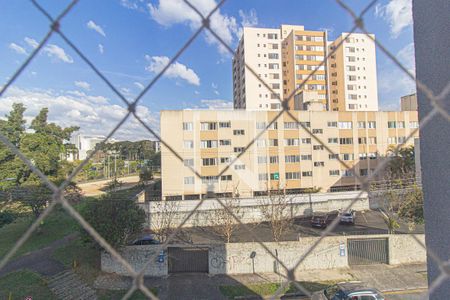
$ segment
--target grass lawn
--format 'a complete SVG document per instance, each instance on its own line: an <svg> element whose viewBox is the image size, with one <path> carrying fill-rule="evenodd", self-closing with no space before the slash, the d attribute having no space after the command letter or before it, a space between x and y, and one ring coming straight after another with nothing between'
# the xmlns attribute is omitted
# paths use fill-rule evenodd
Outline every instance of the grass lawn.
<svg viewBox="0 0 450 300"><path fill-rule="evenodd" d="M100 250L93 248L90 244L86 244L81 241L81 238L78 237L67 245L57 249L55 251L53 254L53 258L54 258L62 263L66 266L73 269L86 283L92 285L100 272Z"/></svg>
<svg viewBox="0 0 450 300"><path fill-rule="evenodd" d="M220 286L219 288L222 294L228 298L233 299L238 296L250 296L254 295L263 296L268 296L272 295L277 291L280 286L280 283L260 283L262 284L242 285L228 285ZM320 290L334 283L331 282L322 282L324 283L316 282L299 282L302 286L308 290L308 291L313 292ZM291 283L289 287L284 290L284 293L291 293L298 292L298 289Z"/></svg>
<svg viewBox="0 0 450 300"><path fill-rule="evenodd" d="M76 222L65 212L56 207L32 235L24 245L19 249L15 255L17 257L29 252L42 248L54 241L60 239L69 234L76 231ZM13 222L0 228L0 234L1 238L0 247L0 257L4 256L14 245L17 240L21 237L34 220L34 218L30 215L20 217Z"/></svg>
<svg viewBox="0 0 450 300"><path fill-rule="evenodd" d="M33 272L26 270L15 272L6 275L0 278L0 299L10 299L8 298L11 294L11 299L25 299L25 297L30 296L37 300L43 299L47 300L56 299L54 295L47 286L47 282L39 275Z"/></svg>

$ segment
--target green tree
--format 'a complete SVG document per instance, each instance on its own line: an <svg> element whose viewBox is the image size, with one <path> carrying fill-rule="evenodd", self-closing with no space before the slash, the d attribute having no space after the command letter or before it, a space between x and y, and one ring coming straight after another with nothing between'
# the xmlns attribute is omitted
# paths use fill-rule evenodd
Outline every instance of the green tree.
<svg viewBox="0 0 450 300"><path fill-rule="evenodd" d="M421 189L417 186L413 186L413 190L406 193L402 201L399 206L398 213L399 217L411 223L417 224L421 224L424 222L423 199L423 193Z"/></svg>
<svg viewBox="0 0 450 300"><path fill-rule="evenodd" d="M403 147L397 150L393 145L388 149L387 154L389 161L387 165L387 174L390 179L402 179L414 176L415 172L415 157L414 146Z"/></svg>
<svg viewBox="0 0 450 300"><path fill-rule="evenodd" d="M26 131L26 123L24 119L25 107L21 104L13 104L11 112L6 116L6 120L0 121L0 132L30 160L33 165L37 168L53 182L62 182L73 169L73 166L65 160L67 151L66 146L66 141L70 139L71 134L79 128L77 127L62 128L54 123L48 123L48 109L44 107L32 121L30 127L31 131ZM51 194L48 188L43 185L39 177L18 157L10 151L11 150L1 143L0 148L0 186L4 190L16 200L31 208L35 216L38 216L51 198Z"/></svg>
<svg viewBox="0 0 450 300"><path fill-rule="evenodd" d="M126 245L133 236L142 232L145 220L145 212L131 199L122 199L111 193L102 196L100 200L94 200L88 201L81 211L81 213L87 222L110 244L114 247ZM87 232L83 231L82 233L84 240L94 242L92 238ZM120 227L116 225L120 223Z"/></svg>

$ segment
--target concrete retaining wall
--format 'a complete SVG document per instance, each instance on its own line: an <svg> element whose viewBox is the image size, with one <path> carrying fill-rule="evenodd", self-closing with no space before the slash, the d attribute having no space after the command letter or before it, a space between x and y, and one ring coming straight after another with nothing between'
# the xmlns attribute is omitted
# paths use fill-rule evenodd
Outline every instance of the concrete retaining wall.
<svg viewBox="0 0 450 300"><path fill-rule="evenodd" d="M387 235L333 236L324 238L319 244L305 259L299 266L297 270L334 269L348 267L347 239L364 238L389 238L389 264L394 265L408 263L426 262L426 253L420 244L416 242L412 235L402 234L400 235ZM242 274L255 272L260 273L271 273L277 269L283 273L283 268L277 265L276 259L269 254L259 243L236 243L205 245L194 245L209 248L209 274ZM281 243L270 242L264 244L273 253L277 253L279 260L283 262L287 268L292 268L306 252L320 237L302 237L300 241L280 242ZM122 255L137 270L143 266L157 250L157 246L132 246L122 249ZM129 275L125 269L108 254L102 253L101 262L102 271L124 275ZM165 251L165 259L161 264L156 257L144 273L148 276L162 276L168 274L167 251ZM414 235L419 241L424 242L424 234ZM193 245L170 245L170 247L193 247ZM341 256L340 246L345 248L344 256ZM252 260L251 256L253 250L256 254Z"/></svg>
<svg viewBox="0 0 450 300"><path fill-rule="evenodd" d="M327 212L335 210L344 209L356 198L358 199L354 204L352 208L356 210L366 210L370 209L367 193L357 191L352 192L326 193L292 195L287 195L286 197L289 204L289 211L290 217L309 215L316 211L323 212ZM147 225L154 229L156 224L161 224L161 217L168 214L163 208L171 205L172 215L171 227L177 227L199 203L200 200L185 200L183 201L153 201L139 204L145 211L147 215ZM216 216L216 211L224 208L214 199L206 199L198 209L184 225L184 227L219 225ZM257 223L265 220L261 212L261 206L270 204L268 197L259 197L257 198L243 198L239 199L240 208L239 217L243 223Z"/></svg>

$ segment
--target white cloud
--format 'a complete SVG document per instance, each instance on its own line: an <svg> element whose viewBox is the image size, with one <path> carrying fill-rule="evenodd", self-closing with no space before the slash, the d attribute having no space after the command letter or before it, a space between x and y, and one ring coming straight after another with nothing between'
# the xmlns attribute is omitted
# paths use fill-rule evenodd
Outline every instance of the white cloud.
<svg viewBox="0 0 450 300"><path fill-rule="evenodd" d="M98 49L101 55L102 54L104 53L104 46L102 44L98 44Z"/></svg>
<svg viewBox="0 0 450 300"><path fill-rule="evenodd" d="M387 65L381 67L378 76L378 88L380 96L380 104L383 110L387 109L398 108L399 100L400 96L401 96L415 92L416 88L415 82L392 62L388 61ZM415 64L414 43L409 43L396 53L396 57L401 63L411 74L415 75Z"/></svg>
<svg viewBox="0 0 450 300"><path fill-rule="evenodd" d="M200 101L201 105L201 108L206 108L210 110L226 110L233 109L233 102L228 100L218 99L204 99Z"/></svg>
<svg viewBox="0 0 450 300"><path fill-rule="evenodd" d="M91 20L87 22L86 26L90 29L95 31L101 35L105 37L106 37L106 35L102 27L98 25L92 20Z"/></svg>
<svg viewBox="0 0 450 300"><path fill-rule="evenodd" d="M66 53L64 49L54 44L48 44L48 45L44 47L43 52L47 54L50 57L56 60L60 60L67 63L72 63L74 62L72 58L72 57L67 54Z"/></svg>
<svg viewBox="0 0 450 300"><path fill-rule="evenodd" d="M23 54L26 55L27 53L27 51L22 47L14 43L10 43L8 47L10 49L14 51L19 54Z"/></svg>
<svg viewBox="0 0 450 300"><path fill-rule="evenodd" d="M30 47L34 49L38 47L38 45L39 45L37 41L32 38L26 37L25 36L24 40Z"/></svg>
<svg viewBox="0 0 450 300"><path fill-rule="evenodd" d="M141 90L143 90L145 88L143 84L139 82L134 82L134 85Z"/></svg>
<svg viewBox="0 0 450 300"><path fill-rule="evenodd" d="M37 90L23 89L16 87L10 87L0 103L0 117L10 112L13 103L22 103L26 106L25 119L29 122L41 109L45 107L49 108L49 121L65 127L70 126L80 126L80 132L86 134L107 135L125 115L127 111L126 107L112 103L108 98L101 96L93 96L77 91L65 91L58 93L48 90ZM144 127L132 116L130 117L114 136L116 139L131 140L147 139L152 137ZM142 119L146 123L152 128L159 132L159 114L150 111L146 106L138 105L136 109L137 113Z"/></svg>
<svg viewBox="0 0 450 300"><path fill-rule="evenodd" d="M244 27L254 27L258 25L258 21L257 14L255 9L252 9L247 13L242 10L238 10L240 11L238 12L241 19L241 26ZM243 33L243 29L241 28L240 28L237 33L237 38L239 38L241 37Z"/></svg>
<svg viewBox="0 0 450 300"><path fill-rule="evenodd" d="M90 84L84 81L76 81L75 80L74 85L85 90L89 91L91 87Z"/></svg>
<svg viewBox="0 0 450 300"><path fill-rule="evenodd" d="M159 0L158 5L147 4L151 16L155 21L164 26L170 26L176 24L188 24L191 29L194 30L198 29L201 25L201 19L195 11L185 4L183 0ZM222 14L219 8L210 18L210 28L228 45L232 45L235 36L238 32L238 26L235 18ZM198 9L205 17L215 8L217 4L215 0L191 0L192 5L198 8ZM206 39L207 43L216 45L221 53L227 53L226 47L225 49L216 38L208 32L206 32Z"/></svg>
<svg viewBox="0 0 450 300"><path fill-rule="evenodd" d="M194 93L195 95L199 95L201 93L199 91L195 90Z"/></svg>
<svg viewBox="0 0 450 300"><path fill-rule="evenodd" d="M412 0L390 0L388 4L384 5L378 4L375 8L375 16L384 18L389 24L392 38L397 38L402 31L406 28L412 25L413 21L412 16Z"/></svg>
<svg viewBox="0 0 450 300"><path fill-rule="evenodd" d="M188 68L187 66L182 64L178 62L174 62L173 64L169 66L164 75L169 78L179 78L184 80L193 85L200 86L200 80L198 76L193 69ZM147 71L154 73L158 73L169 63L170 59L166 56L153 56L151 57L147 55L145 57L149 64L146 68Z"/></svg>
<svg viewBox="0 0 450 300"><path fill-rule="evenodd" d="M218 85L216 83L212 82L211 85L213 89L217 89L218 87Z"/></svg>

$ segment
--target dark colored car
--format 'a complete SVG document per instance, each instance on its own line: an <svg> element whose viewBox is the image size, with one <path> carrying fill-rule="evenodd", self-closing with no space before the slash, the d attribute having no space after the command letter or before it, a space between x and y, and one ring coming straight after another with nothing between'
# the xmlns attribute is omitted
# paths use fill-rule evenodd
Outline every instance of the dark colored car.
<svg viewBox="0 0 450 300"><path fill-rule="evenodd" d="M367 285L361 282L344 282L334 285L330 286L323 290L313 293L311 300L368 300L385 300L384 296L376 289L372 288L368 288Z"/></svg>
<svg viewBox="0 0 450 300"><path fill-rule="evenodd" d="M311 219L311 226L313 227L322 228L326 228L328 224L328 218L329 218L328 214L321 214L319 215L314 215Z"/></svg>
<svg viewBox="0 0 450 300"><path fill-rule="evenodd" d="M130 244L132 245L152 245L159 244L161 243L157 240L151 235L145 235L135 240Z"/></svg>

